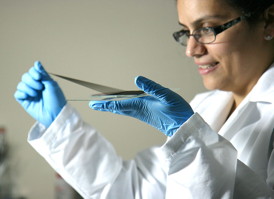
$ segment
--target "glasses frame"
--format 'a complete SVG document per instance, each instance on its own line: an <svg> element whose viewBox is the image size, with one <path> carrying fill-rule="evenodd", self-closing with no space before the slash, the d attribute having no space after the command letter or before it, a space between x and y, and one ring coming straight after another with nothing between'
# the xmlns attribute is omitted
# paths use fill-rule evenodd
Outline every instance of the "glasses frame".
<svg viewBox="0 0 274 199"><path fill-rule="evenodd" d="M180 39L181 37L185 36L189 39L190 36L193 36L196 41L197 42L201 44L208 44L212 43L216 40L216 36L226 30L244 20L248 17L251 17L248 15L243 15L236 18L221 25L213 27L204 27L194 30L192 34L187 30L183 30L177 31L173 33L173 36L176 42L177 42L184 46L188 46L187 45L188 40L187 41L186 39L186 43L181 42ZM208 42L203 42L199 41L202 37L200 33L198 33L203 31L201 30L206 30L204 29L211 30L214 35L214 39L212 41Z"/></svg>

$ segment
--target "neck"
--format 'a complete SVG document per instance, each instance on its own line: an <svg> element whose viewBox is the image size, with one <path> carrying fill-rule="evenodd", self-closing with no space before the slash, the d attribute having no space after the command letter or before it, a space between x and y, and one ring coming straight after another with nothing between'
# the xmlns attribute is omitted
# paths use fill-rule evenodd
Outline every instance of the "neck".
<svg viewBox="0 0 274 199"><path fill-rule="evenodd" d="M241 96L233 94L233 100L234 98L233 103L232 105L229 113L227 117L227 120L235 110L243 100L244 99L246 95L245 96Z"/></svg>

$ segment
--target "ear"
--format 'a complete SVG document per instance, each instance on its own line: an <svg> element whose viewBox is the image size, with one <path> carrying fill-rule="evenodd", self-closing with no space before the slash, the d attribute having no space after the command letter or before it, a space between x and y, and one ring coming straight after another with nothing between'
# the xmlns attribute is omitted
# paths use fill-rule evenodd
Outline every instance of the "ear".
<svg viewBox="0 0 274 199"><path fill-rule="evenodd" d="M265 33L266 35L270 35L274 37L274 4L273 4L268 8L266 9L264 13L265 25Z"/></svg>

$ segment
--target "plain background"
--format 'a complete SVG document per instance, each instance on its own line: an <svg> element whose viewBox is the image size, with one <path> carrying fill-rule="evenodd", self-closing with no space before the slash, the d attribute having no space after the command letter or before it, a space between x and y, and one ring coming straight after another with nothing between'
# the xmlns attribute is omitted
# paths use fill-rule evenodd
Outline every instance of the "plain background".
<svg viewBox="0 0 274 199"><path fill-rule="evenodd" d="M1 64L0 83L1 87L0 98L0 125L7 129L9 142L11 150L15 188L15 192L19 195L23 195L30 199L54 199L54 190L55 176L54 172L42 158L27 144L27 135L30 128L35 122L21 107L13 98L16 87L22 75L32 66L34 61L40 60L48 71L124 89L135 89L134 78L139 75L145 76L169 88L173 88L189 102L196 93L204 91L201 80L191 59L185 56L185 49L173 41L171 34L179 28L176 10L176 4L174 0L0 0L0 22L1 26L0 43ZM108 113L97 112L90 109L87 102L70 102L82 116L84 120L97 128L108 139L112 142L118 153L125 159L131 159L139 151L153 145L160 145L165 142L165 136L153 128L134 119ZM65 81L56 78L68 99L86 99L94 92Z"/></svg>

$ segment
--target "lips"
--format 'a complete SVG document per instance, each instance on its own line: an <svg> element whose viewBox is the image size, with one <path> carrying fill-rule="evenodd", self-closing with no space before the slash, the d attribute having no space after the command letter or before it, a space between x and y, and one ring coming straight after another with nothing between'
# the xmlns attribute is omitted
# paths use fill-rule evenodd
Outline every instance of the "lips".
<svg viewBox="0 0 274 199"><path fill-rule="evenodd" d="M210 64L198 65L199 68L204 69L208 69L214 67L218 64L218 62L214 62L216 63Z"/></svg>
<svg viewBox="0 0 274 199"><path fill-rule="evenodd" d="M204 75L208 74L213 71L218 67L219 62L214 62L216 63L206 64L198 64L199 69L199 73L202 75Z"/></svg>

